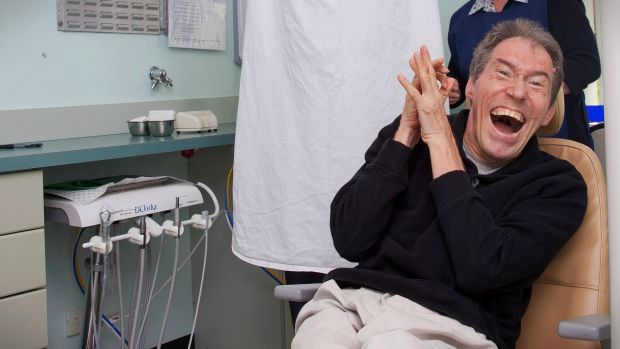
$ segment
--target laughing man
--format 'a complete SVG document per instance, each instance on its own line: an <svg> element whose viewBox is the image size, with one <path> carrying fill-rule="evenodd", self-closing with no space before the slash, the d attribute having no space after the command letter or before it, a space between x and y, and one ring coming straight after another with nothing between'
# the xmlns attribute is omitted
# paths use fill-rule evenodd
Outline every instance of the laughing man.
<svg viewBox="0 0 620 349"><path fill-rule="evenodd" d="M416 76L413 81L397 77L407 94L403 114L383 129L365 154L365 164L336 195L331 205L331 229L336 250L345 258L359 264L355 267L331 270L313 300L304 306L297 320L293 348L513 348L520 332L520 322L530 300L531 286L554 256L580 225L587 205L585 182L572 165L539 150L536 134L561 123L561 113L555 113L555 97L563 80L561 50L555 40L533 21L518 20L501 23L488 33L475 50L465 91L472 108L447 118L444 111L444 102L452 86L441 60L432 61L426 48L422 47L409 61Z"/></svg>

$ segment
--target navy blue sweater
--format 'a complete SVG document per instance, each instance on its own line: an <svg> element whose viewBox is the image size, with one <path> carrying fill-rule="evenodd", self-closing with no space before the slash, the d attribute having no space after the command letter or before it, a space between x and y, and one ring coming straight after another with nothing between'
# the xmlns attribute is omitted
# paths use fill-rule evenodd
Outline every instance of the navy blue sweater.
<svg viewBox="0 0 620 349"><path fill-rule="evenodd" d="M586 185L578 172L570 163L539 151L536 138L532 139L519 157L493 174L479 175L474 165L461 153L467 170L450 172L433 180L428 147L421 142L411 149L392 139L399 123L398 119L384 128L366 153L365 163L355 175L336 195L331 205L331 229L335 246L340 255L348 260L359 263L358 267L335 269L326 278L336 280L341 287L366 287L403 296L461 322L484 334L501 348L513 348L520 331L520 320L529 302L532 282L539 276L555 254L577 229L584 215L587 201ZM461 147L468 111L464 110L450 120L457 143Z"/></svg>

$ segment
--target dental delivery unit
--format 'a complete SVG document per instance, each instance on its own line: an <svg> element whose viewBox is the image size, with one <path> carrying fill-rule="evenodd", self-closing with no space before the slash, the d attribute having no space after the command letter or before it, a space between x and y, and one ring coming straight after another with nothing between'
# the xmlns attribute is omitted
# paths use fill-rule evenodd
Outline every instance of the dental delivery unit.
<svg viewBox="0 0 620 349"><path fill-rule="evenodd" d="M219 214L219 204L212 190L201 182L195 184L172 177L113 177L93 180L76 181L46 186L44 203L46 220L57 222L80 228L99 226L99 233L81 246L92 251L89 284L86 291L87 301L84 319L84 333L82 339L82 348L100 348L100 336L103 321L130 349L139 347L142 336L156 280L152 281L150 292L143 290L145 263L145 251L150 239L160 237L164 233L175 238L174 262L168 295L157 347L161 347L173 293L179 256L179 239L183 232L183 225L189 225L204 232L204 256L201 282L192 331L193 336L204 278L206 263L207 241L207 232L213 221ZM120 329L116 328L102 313L102 308L109 265L108 256L114 248L118 249L118 242L126 240L138 246L139 260L139 271L135 280L134 293L129 314L129 321L125 325L121 297L122 291L119 286L120 320ZM180 208L203 204L203 198L199 189L206 191L213 202L215 209L211 215L206 210L199 214L194 214L189 220L181 221ZM134 222L137 226L129 228L127 232L114 235L110 234L112 224L119 221ZM174 220L165 220L161 225L149 216L155 213L167 213L172 212ZM120 281L120 268L116 262L117 277ZM141 293L146 293L143 301ZM120 257L116 252L117 263Z"/></svg>

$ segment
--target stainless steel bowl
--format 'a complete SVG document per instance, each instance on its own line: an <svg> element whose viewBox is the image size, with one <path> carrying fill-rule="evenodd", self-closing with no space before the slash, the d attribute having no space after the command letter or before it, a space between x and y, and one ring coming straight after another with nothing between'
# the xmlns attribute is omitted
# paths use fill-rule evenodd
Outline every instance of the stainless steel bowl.
<svg viewBox="0 0 620 349"><path fill-rule="evenodd" d="M149 128L147 121L127 121L130 134L134 136L146 136L150 135Z"/></svg>
<svg viewBox="0 0 620 349"><path fill-rule="evenodd" d="M148 121L148 127L150 132L152 136L160 137L164 137L172 135L174 128L174 120L166 120L162 121Z"/></svg>

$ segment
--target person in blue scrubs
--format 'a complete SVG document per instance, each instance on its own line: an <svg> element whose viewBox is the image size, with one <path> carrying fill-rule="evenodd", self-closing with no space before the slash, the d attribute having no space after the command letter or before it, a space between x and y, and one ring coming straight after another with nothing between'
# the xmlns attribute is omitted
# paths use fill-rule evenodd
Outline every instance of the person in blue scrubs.
<svg viewBox="0 0 620 349"><path fill-rule="evenodd" d="M582 0L470 0L451 16L448 39L451 56L449 64L450 74L459 83L450 96L450 107L457 107L465 100L464 91L469 75L469 66L475 46L494 25L502 21L518 18L527 18L535 21L548 30L560 45L564 55L564 92L565 112L564 123L557 137L571 139L593 147L593 142L590 133L583 90L600 76L601 71L599 54L595 37L585 13L585 8Z"/></svg>

